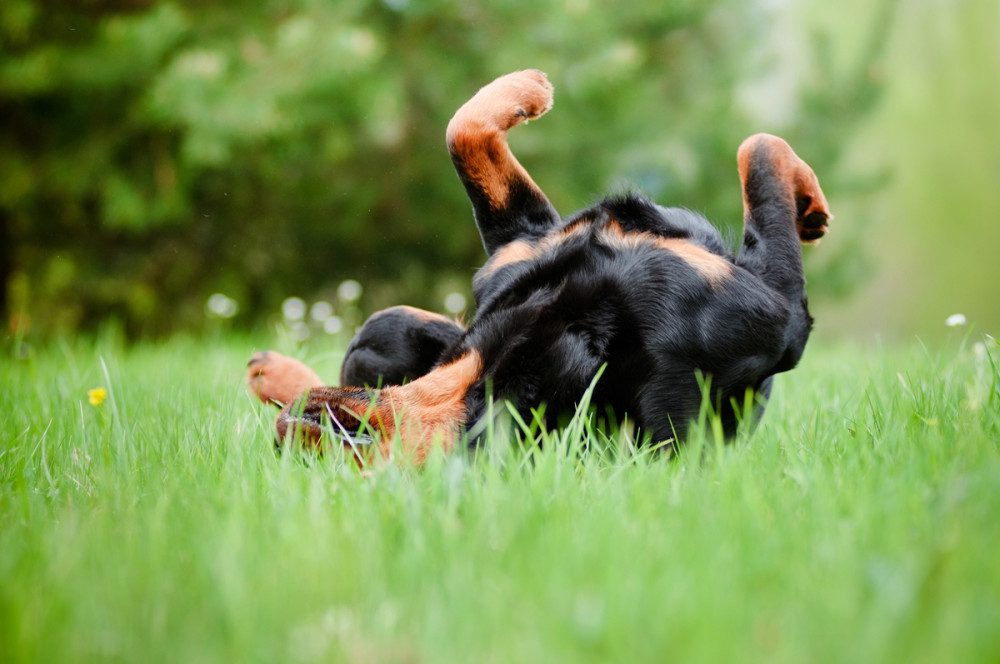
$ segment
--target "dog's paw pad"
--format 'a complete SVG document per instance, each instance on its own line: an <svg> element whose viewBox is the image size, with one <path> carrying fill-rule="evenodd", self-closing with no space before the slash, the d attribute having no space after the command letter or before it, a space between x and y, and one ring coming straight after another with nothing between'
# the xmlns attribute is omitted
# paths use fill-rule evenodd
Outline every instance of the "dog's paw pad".
<svg viewBox="0 0 1000 664"><path fill-rule="evenodd" d="M796 207L795 227L802 243L815 244L829 231L828 223L832 218L824 193L812 168L794 152L788 143L779 137L767 134L757 134L745 140L739 149L737 157L741 180L746 188L751 171L761 169L770 178L774 178L788 187L788 192L793 196Z"/></svg>
<svg viewBox="0 0 1000 664"><path fill-rule="evenodd" d="M815 197L799 195L797 199L797 217L796 228L801 241L807 244L816 244L825 236L829 229L828 223L832 218L826 205L825 199L821 199L817 204Z"/></svg>
<svg viewBox="0 0 1000 664"><path fill-rule="evenodd" d="M833 216L830 212L827 202L816 177L811 168L802 159L797 159L799 164L795 175L797 212L796 229L802 242L808 244L816 244L829 232L829 223Z"/></svg>

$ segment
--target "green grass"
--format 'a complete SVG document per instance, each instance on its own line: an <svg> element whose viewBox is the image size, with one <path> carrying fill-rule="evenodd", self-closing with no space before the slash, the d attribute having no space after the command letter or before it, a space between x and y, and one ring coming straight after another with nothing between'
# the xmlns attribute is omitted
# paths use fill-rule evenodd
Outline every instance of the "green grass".
<svg viewBox="0 0 1000 664"><path fill-rule="evenodd" d="M0 662L634 662L693 661L842 662L996 662L1000 657L1000 379L988 355L957 339L939 348L878 349L812 344L798 370L780 377L771 407L757 433L722 448L709 432L672 459L579 451L587 429L539 452L519 451L498 434L493 453L477 459L437 457L420 473L394 465L363 475L339 459L273 454L270 412L251 403L239 382L251 344L237 339L185 340L128 348L106 338L95 343L52 344L23 359L0 359ZM110 394L100 406L89 405L86 390L101 386ZM326 376L336 375L337 355L316 356Z"/></svg>

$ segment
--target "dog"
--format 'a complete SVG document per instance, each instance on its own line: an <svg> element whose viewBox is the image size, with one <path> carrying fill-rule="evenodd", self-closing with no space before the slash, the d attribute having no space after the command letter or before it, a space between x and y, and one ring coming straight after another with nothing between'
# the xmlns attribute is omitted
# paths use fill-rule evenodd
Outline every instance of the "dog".
<svg viewBox="0 0 1000 664"><path fill-rule="evenodd" d="M763 133L749 137L736 152L744 209L743 245L735 255L707 219L684 208L662 207L637 194L612 197L563 219L508 148L507 131L542 116L552 107L553 89L544 72L527 69L502 76L481 89L455 113L447 128L447 147L458 175L467 192L488 259L472 280L478 310L467 328L441 315L409 307L394 307L375 314L364 323L345 354L340 387L328 387L302 362L268 351L253 356L247 376L251 390L261 401L283 405L275 424L280 439L295 431L308 444L318 446L324 430L350 444L371 443L387 458L398 440L403 453L419 466L436 444L448 452L458 445L486 415L490 398L506 400L530 421L532 411L544 405L545 424L554 426L574 409L593 382L592 403L599 411L636 423L645 441L679 444L703 406L707 390L727 435L734 434L749 402L761 413L775 374L793 369L800 359L814 322L807 308L801 243L816 243L826 234L831 214L815 173L783 139Z"/></svg>

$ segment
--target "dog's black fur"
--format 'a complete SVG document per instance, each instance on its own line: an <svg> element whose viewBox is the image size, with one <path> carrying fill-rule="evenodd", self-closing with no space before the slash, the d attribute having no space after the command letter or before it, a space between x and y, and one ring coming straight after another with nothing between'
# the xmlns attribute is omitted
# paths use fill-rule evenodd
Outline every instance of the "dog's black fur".
<svg viewBox="0 0 1000 664"><path fill-rule="evenodd" d="M348 346L341 369L340 382L341 386L360 386L379 387L385 385L401 385L426 374L437 364L444 354L462 335L464 328L457 323L442 316L405 306L397 306L376 313L368 319Z"/></svg>
<svg viewBox="0 0 1000 664"><path fill-rule="evenodd" d="M543 403L552 423L571 412L600 369L606 367L593 393L593 404L621 419L626 413L652 441L681 440L703 402L702 378L706 380L727 434L734 430L748 395L768 395L773 375L796 366L812 326L804 290L800 243L818 240L825 232L829 212L814 174L781 139L760 135L747 140L740 149L739 164L744 187L745 227L742 249L734 256L709 221L685 209L659 207L638 194L611 198L563 220L506 147L506 129L547 112L552 90L541 72L527 71L504 76L482 90L459 111L449 126L448 145L457 171L469 195L489 260L473 279L478 311L467 329L440 316L405 307L381 311L366 322L347 351L341 385L409 385L379 392L367 409L357 390L320 388L279 416L279 433L294 424L316 438L324 418L337 417L337 426L355 431L365 419L388 435L398 431L406 447L422 458L432 433L449 443L457 432L470 429L485 414L488 395L509 401L526 414ZM421 426L403 430L385 422L391 416L413 417Z"/></svg>

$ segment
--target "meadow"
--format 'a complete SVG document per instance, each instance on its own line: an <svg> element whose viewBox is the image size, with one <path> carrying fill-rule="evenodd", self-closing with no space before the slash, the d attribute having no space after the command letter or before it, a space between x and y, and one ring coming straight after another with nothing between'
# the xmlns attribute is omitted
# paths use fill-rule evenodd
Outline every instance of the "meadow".
<svg viewBox="0 0 1000 664"><path fill-rule="evenodd" d="M420 472L395 463L360 472L340 454L274 453L270 411L252 402L240 380L254 341L226 334L125 346L113 335L9 350L0 361L0 661L7 662L846 662L997 662L1000 656L1000 351L987 336L959 331L935 347L813 343L796 371L782 376L760 428L722 445L708 417L677 455L634 453L625 434L603 437L580 418L564 431L547 433L542 449L515 441L531 437L515 422L497 428L482 455L437 456ZM299 354L335 377L339 354L301 347Z"/></svg>

